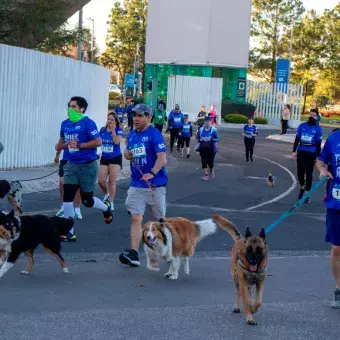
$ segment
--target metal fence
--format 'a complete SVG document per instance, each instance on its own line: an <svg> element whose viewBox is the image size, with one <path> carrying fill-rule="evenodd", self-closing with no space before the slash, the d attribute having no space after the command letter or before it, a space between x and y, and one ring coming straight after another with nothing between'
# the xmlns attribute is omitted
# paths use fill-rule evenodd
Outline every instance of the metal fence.
<svg viewBox="0 0 340 340"><path fill-rule="evenodd" d="M291 84L288 86L285 84L270 83L264 82L258 82L247 80L247 86L246 101L256 106L256 116L267 118L270 122L279 124L281 112L285 104L290 104L292 113L291 118L292 125L297 125L300 121L303 102L303 85L297 84Z"/></svg>
<svg viewBox="0 0 340 340"><path fill-rule="evenodd" d="M60 125L62 121L67 118L67 103L72 96L82 96L86 98L89 104L87 113L97 124L99 129L105 123L108 104L108 90L110 75L109 70L98 66L73 60L69 58L56 56L25 49L0 44L0 141L4 146L4 150L0 156L0 169L8 169L41 166L52 163L55 154L54 146L59 137Z"/></svg>

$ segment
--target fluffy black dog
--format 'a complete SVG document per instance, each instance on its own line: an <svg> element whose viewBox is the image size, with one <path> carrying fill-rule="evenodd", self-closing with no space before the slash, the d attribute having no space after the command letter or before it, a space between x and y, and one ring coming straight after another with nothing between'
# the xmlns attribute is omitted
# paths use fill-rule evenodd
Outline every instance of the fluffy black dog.
<svg viewBox="0 0 340 340"><path fill-rule="evenodd" d="M72 229L74 222L73 220L54 216L55 217L50 217L42 215L26 216L17 217L14 213L13 209L8 215L0 211L0 226L9 231L11 235L20 232L19 236L12 241L11 246L11 251L6 262L3 265L0 270L0 278L12 267L20 255L23 251L28 257L28 263L26 268L20 273L26 275L31 271L34 262L33 257L34 250L41 244L43 245L45 250L56 257L62 268L64 273L68 273L68 269L63 258L60 253L61 245L60 236L66 234Z"/></svg>

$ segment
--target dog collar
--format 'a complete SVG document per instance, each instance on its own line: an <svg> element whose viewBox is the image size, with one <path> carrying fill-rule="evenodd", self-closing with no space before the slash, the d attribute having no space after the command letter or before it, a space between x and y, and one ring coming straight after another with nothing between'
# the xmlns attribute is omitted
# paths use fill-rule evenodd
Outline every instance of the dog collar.
<svg viewBox="0 0 340 340"><path fill-rule="evenodd" d="M239 265L245 270L251 273L256 273L258 274L263 273L267 271L267 265L265 268L259 269L256 271L255 272L251 271L248 268L247 269L239 258L237 261L238 266Z"/></svg>

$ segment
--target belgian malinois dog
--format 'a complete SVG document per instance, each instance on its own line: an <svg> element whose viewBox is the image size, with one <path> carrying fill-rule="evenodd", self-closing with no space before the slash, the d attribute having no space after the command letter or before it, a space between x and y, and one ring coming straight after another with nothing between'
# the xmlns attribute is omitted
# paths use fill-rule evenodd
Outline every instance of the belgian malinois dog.
<svg viewBox="0 0 340 340"><path fill-rule="evenodd" d="M236 291L235 298L234 313L240 313L240 295L244 306L244 311L247 323L251 325L258 325L253 316L258 310L262 303L263 297L264 282L267 275L266 268L267 270L268 248L265 242L265 230L261 229L259 236L252 236L248 227L244 239L236 227L228 220L218 214L214 214L212 218L217 225L228 232L235 242L232 248L231 257L231 271ZM256 284L256 300L253 301L251 287Z"/></svg>

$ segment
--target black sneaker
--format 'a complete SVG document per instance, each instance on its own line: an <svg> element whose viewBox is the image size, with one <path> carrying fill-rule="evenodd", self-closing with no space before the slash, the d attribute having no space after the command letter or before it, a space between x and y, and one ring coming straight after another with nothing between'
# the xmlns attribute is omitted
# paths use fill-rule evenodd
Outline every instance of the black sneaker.
<svg viewBox="0 0 340 340"><path fill-rule="evenodd" d="M61 242L76 242L77 239L75 234L68 233L67 235L62 235L59 237Z"/></svg>
<svg viewBox="0 0 340 340"><path fill-rule="evenodd" d="M139 267L140 265L139 257L137 252L135 250L131 249L126 249L125 252L120 254L119 259L122 264L128 265L132 267Z"/></svg>
<svg viewBox="0 0 340 340"><path fill-rule="evenodd" d="M305 191L304 187L303 189L300 189L298 197L298 201L299 200L304 196Z"/></svg>
<svg viewBox="0 0 340 340"><path fill-rule="evenodd" d="M304 203L309 204L311 203L311 199L309 197L305 199Z"/></svg>
<svg viewBox="0 0 340 340"><path fill-rule="evenodd" d="M111 210L109 206L108 207L107 211L103 212L104 218L105 223L107 224L111 224L113 220L113 215Z"/></svg>
<svg viewBox="0 0 340 340"><path fill-rule="evenodd" d="M337 308L340 309L340 288L336 288L334 292L334 299L331 303L331 307L333 308Z"/></svg>
<svg viewBox="0 0 340 340"><path fill-rule="evenodd" d="M254 161L253 158L250 158L250 160L253 164Z"/></svg>
<svg viewBox="0 0 340 340"><path fill-rule="evenodd" d="M187 154L186 158L190 158L190 154Z"/></svg>

